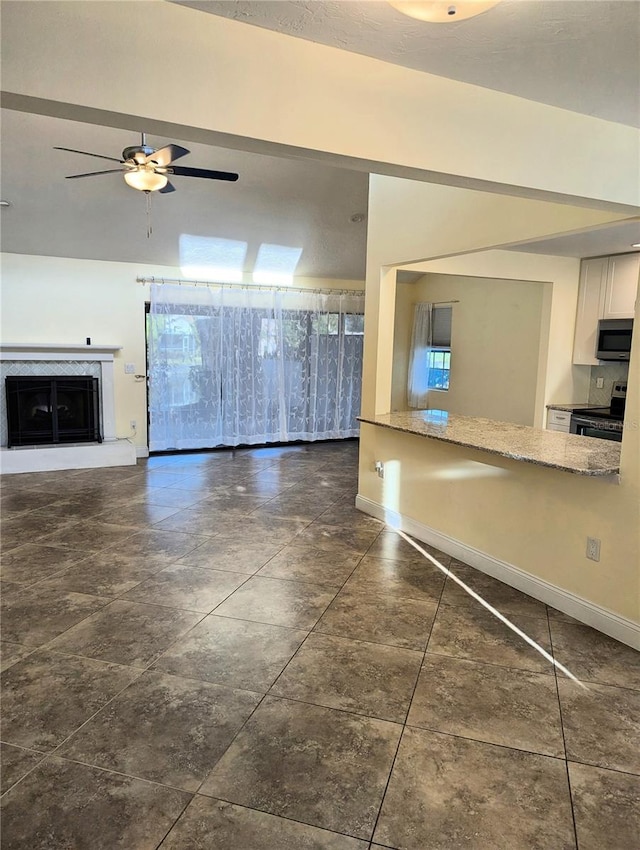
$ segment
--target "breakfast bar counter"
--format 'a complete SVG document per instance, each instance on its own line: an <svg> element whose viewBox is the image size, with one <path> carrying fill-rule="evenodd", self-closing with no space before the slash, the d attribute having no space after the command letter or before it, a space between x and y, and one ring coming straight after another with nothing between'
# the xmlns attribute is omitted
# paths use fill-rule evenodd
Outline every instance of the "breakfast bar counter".
<svg viewBox="0 0 640 850"><path fill-rule="evenodd" d="M619 473L620 461L620 443L612 441L547 430L516 424L454 414L439 410L418 410L358 417L361 422L429 438L502 456L507 458L587 476L605 476Z"/></svg>

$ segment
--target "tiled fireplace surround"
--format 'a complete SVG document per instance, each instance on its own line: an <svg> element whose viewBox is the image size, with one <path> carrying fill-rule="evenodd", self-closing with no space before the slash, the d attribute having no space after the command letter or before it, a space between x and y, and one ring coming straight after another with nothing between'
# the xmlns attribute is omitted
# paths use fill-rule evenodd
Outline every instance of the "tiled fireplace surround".
<svg viewBox="0 0 640 850"><path fill-rule="evenodd" d="M17 343L0 345L0 372L2 383L0 406L0 464L2 473L30 472L63 469L131 465L136 463L135 447L126 439L118 439L116 435L114 379L114 354L121 346L107 345L87 345L35 343ZM99 378L101 431L103 439L101 444L88 443L51 446L39 446L7 448L7 414L4 388L5 378L11 375L85 375Z"/></svg>

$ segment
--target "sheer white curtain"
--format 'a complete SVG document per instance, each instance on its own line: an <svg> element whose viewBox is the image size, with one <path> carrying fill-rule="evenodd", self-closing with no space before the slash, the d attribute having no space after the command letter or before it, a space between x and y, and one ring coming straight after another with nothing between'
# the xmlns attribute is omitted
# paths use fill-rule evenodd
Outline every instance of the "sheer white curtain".
<svg viewBox="0 0 640 850"><path fill-rule="evenodd" d="M356 419L360 409L364 295L346 293L326 294L314 292L159 284L152 284L148 326L148 359L151 451L351 437L360 433Z"/></svg>
<svg viewBox="0 0 640 850"><path fill-rule="evenodd" d="M428 353L432 345L433 321L433 304L428 302L415 304L408 373L407 395L408 407L422 409L427 407L427 399L429 388L429 360Z"/></svg>

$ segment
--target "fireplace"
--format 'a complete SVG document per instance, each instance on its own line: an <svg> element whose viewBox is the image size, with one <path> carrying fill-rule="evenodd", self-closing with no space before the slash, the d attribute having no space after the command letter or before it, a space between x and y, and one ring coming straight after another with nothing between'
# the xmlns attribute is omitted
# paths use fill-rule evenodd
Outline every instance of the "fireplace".
<svg viewBox="0 0 640 850"><path fill-rule="evenodd" d="M100 428L98 379L90 376L8 376L6 380L7 417L8 425L8 447L19 446L54 445L69 443L101 442Z"/></svg>
<svg viewBox="0 0 640 850"><path fill-rule="evenodd" d="M0 467L1 475L59 470L136 465L136 447L129 439L117 437L115 402L115 357L123 348L118 345L36 342L2 342L0 346ZM16 439L13 426L16 420L12 417L12 433L9 439L9 417L7 409L7 393L1 390L9 377L37 381L41 390L43 377L48 382L56 378L56 400L36 399L32 407L43 407L29 437ZM77 427L72 427L66 413L60 422L60 383L73 391L72 396L62 400L64 406L72 409L76 404ZM57 418L57 442L54 443L53 412ZM79 394L77 378L85 383ZM52 419L48 421L49 409ZM43 423L40 414L45 414Z"/></svg>

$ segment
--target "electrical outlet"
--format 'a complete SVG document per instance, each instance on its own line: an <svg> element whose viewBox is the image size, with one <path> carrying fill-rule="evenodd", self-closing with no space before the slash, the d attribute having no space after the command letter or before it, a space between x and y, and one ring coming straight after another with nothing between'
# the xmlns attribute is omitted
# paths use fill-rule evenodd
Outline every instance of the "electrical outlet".
<svg viewBox="0 0 640 850"><path fill-rule="evenodd" d="M135 364L133 363L125 363L124 366L124 370L125 374L135 374L136 372Z"/></svg>
<svg viewBox="0 0 640 850"><path fill-rule="evenodd" d="M376 461L378 462L375 462L375 470L379 478L384 479L384 463L380 461Z"/></svg>
<svg viewBox="0 0 640 850"><path fill-rule="evenodd" d="M130 421L130 425L131 429L135 431L137 427L137 420L133 419L131 420Z"/></svg>
<svg viewBox="0 0 640 850"><path fill-rule="evenodd" d="M600 547L601 543L600 539L588 537L587 539L586 556L589 559L597 562L600 561Z"/></svg>
<svg viewBox="0 0 640 850"><path fill-rule="evenodd" d="M597 377L596 380L596 388L601 389L604 387L604 378L602 377Z"/></svg>

